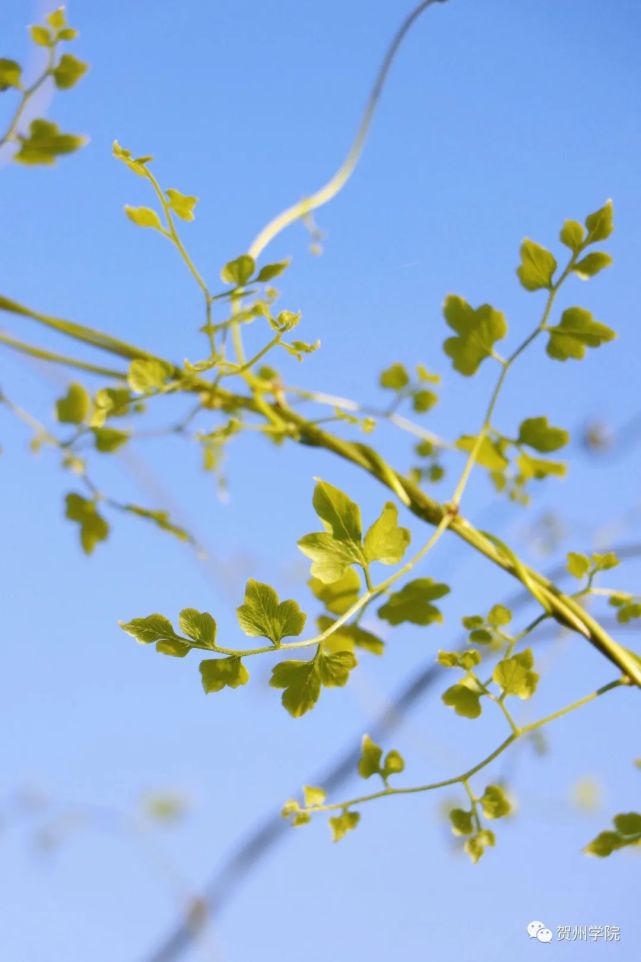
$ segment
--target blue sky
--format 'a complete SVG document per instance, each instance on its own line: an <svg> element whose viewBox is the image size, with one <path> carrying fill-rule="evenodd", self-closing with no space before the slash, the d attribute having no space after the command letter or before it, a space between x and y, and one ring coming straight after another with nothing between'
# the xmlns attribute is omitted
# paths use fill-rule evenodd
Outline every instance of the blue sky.
<svg viewBox="0 0 641 962"><path fill-rule="evenodd" d="M189 817L157 838L190 890L197 889L257 820L280 804L352 736L359 735L404 680L458 637L458 618L502 599L514 586L447 537L421 572L453 584L443 627L396 631L381 662L365 656L349 689L326 692L316 710L298 721L287 717L267 683L270 666L259 662L246 689L204 697L195 660L161 658L120 633L116 620L159 610L172 617L186 605L214 612L221 637L238 641L234 610L251 575L308 604L307 568L294 544L315 523L311 502L315 474L351 492L370 519L384 502L384 492L329 456L298 448L275 449L250 434L233 444L226 469L231 497L222 504L193 444L140 441L125 457L96 465L96 474L113 495L174 510L207 547L210 563L133 519L115 518L111 540L87 560L62 512L63 495L75 484L46 451L33 457L23 428L2 412L4 638L2 903L0 955L26 962L139 962L176 918L180 894L128 839L93 828L73 833L51 858L33 854L32 831L50 816L19 815L10 799L25 786L38 786L51 800L51 815L72 809L134 812L144 791L176 787L193 800ZM281 286L284 306L304 310L300 337L323 347L303 365L282 364L291 381L380 404L377 373L391 361L422 362L443 374L442 402L424 424L448 436L474 432L493 377L488 369L469 382L452 372L442 354L442 298L451 291L505 310L516 342L540 316L540 295L525 294L514 277L518 247L525 234L553 247L563 219L581 218L612 196L618 225L609 246L616 266L586 286L575 279L562 304L583 303L620 336L581 364L555 364L535 349L515 373L500 404L496 423L508 433L526 416L542 415L577 432L591 418L617 428L638 410L638 305L641 199L638 176L641 7L632 0L606 4L454 0L429 12L408 39L387 86L359 171L339 198L316 216L325 237L323 257L309 256L309 236L297 225L273 243L272 257L294 256ZM92 139L85 150L52 169L1 167L2 293L48 312L95 326L181 360L203 351L199 293L167 244L127 223L121 205L150 203L143 184L110 156L114 137L137 154L153 154L161 182L200 197L197 218L183 233L196 262L211 279L278 210L322 183L342 158L359 118L376 66L405 6L383 2L198 0L97 4L73 0L68 17L82 31L76 52L93 66L78 88L51 101L47 116ZM498 846L475 868L453 853L437 795L387 801L364 810L360 830L335 847L323 821L294 833L249 879L214 926L210 954L200 947L184 958L221 960L359 958L527 960L542 952L629 960L640 937L633 856L587 860L579 850L617 812L639 808L638 698L623 690L549 729L550 751L542 760L517 752L512 783L519 814L497 831ZM567 535L560 552L638 540L638 450L606 463L590 459L575 445L568 479L540 487L529 510L496 503L480 471L466 495L465 510L480 527L491 527L542 568L554 563L527 543L551 509L564 516ZM408 761L407 783L448 775L483 756L503 735L498 722L455 719L440 703L438 688L394 737ZM546 672L534 712L552 711L613 677L607 663L573 636L542 647ZM2 353L0 382L7 395L47 419L67 376ZM525 936L527 922L539 918L550 924L617 924L622 944L567 944L546 949ZM11 0L0 9L2 56L27 56L25 25L38 19L34 2ZM571 804L573 785L588 775L602 786L602 808L585 814ZM408 441L383 429L380 441L392 463L408 467ZM65 349L30 323L3 318L3 329ZM634 591L640 568L630 562L616 581Z"/></svg>

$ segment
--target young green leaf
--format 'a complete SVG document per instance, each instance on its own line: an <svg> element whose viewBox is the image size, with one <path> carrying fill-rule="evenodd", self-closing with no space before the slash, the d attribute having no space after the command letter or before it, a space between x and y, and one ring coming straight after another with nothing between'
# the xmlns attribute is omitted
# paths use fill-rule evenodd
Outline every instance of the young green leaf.
<svg viewBox="0 0 641 962"><path fill-rule="evenodd" d="M410 382L409 374L404 366L400 363L395 363L382 372L379 379L380 386L384 388L399 391L406 387Z"/></svg>
<svg viewBox="0 0 641 962"><path fill-rule="evenodd" d="M3 92L10 88L14 88L19 89L21 81L21 67L16 61L5 58L0 58L0 92Z"/></svg>
<svg viewBox="0 0 641 962"><path fill-rule="evenodd" d="M251 256L245 254L227 263L222 269L220 275L223 282L238 287L244 286L250 279L254 273L256 264Z"/></svg>
<svg viewBox="0 0 641 962"><path fill-rule="evenodd" d="M208 612L199 612L197 609L187 608L181 611L179 615L179 625L183 633L199 645L208 648L215 648L217 626L213 617Z"/></svg>
<svg viewBox="0 0 641 962"><path fill-rule="evenodd" d="M566 567L569 574L580 580L584 578L588 573L591 567L591 563L589 557L583 554L572 552L567 553L567 562Z"/></svg>
<svg viewBox="0 0 641 962"><path fill-rule="evenodd" d="M265 265L260 269L256 279L257 283L266 283L272 280L284 272L290 266L290 260L283 261Z"/></svg>
<svg viewBox="0 0 641 962"><path fill-rule="evenodd" d="M181 219L187 221L193 221L195 217L194 210L199 198L190 195L186 195L175 189L170 188L165 191L167 197L170 209Z"/></svg>
<svg viewBox="0 0 641 962"><path fill-rule="evenodd" d="M176 634L170 621L165 616L156 613L143 617L133 619L129 622L119 622L120 628L141 644L154 644L160 641L173 640L177 638Z"/></svg>
<svg viewBox="0 0 641 962"><path fill-rule="evenodd" d="M361 754L358 765L358 772L361 777L365 779L369 778L373 775L381 773L382 748L379 746L366 734L362 740Z"/></svg>
<svg viewBox="0 0 641 962"><path fill-rule="evenodd" d="M355 812L347 811L341 815L329 818L329 823L331 828L334 842L338 842L350 831L356 828L360 820L360 814Z"/></svg>
<svg viewBox="0 0 641 962"><path fill-rule="evenodd" d="M53 165L59 156L75 152L87 143L87 138L75 135L61 133L58 125L43 119L35 119L30 124L28 136L19 135L20 147L13 159L18 162L29 165Z"/></svg>
<svg viewBox="0 0 641 962"><path fill-rule="evenodd" d="M69 385L66 395L55 403L55 407L57 420L62 423L79 425L85 421L89 413L91 404L89 395L85 388L79 383L73 383Z"/></svg>
<svg viewBox="0 0 641 962"><path fill-rule="evenodd" d="M310 661L291 660L278 663L272 670L272 675L269 683L271 687L283 689L282 704L293 718L300 717L313 708L320 695L321 682L315 659Z"/></svg>
<svg viewBox="0 0 641 962"><path fill-rule="evenodd" d="M155 210L145 207L133 207L125 204L124 209L127 216L131 222L140 227L149 228L164 232L164 229L159 216Z"/></svg>
<svg viewBox="0 0 641 962"><path fill-rule="evenodd" d="M587 217L585 223L588 233L586 241L586 245L595 243L607 239L612 233L614 229L613 220L613 203L609 199L604 206Z"/></svg>
<svg viewBox="0 0 641 962"><path fill-rule="evenodd" d="M384 780L387 781L390 776L394 774L399 774L403 772L405 768L405 763L403 758L399 752L394 749L387 753L385 757L381 774Z"/></svg>
<svg viewBox="0 0 641 962"><path fill-rule="evenodd" d="M510 801L502 788L497 785L489 785L485 790L483 795L479 800L486 818L491 819L495 819L507 816L511 812L512 808Z"/></svg>
<svg viewBox="0 0 641 962"><path fill-rule="evenodd" d="M443 312L447 323L459 336L446 339L443 345L446 355L452 359L454 369L467 377L475 374L483 360L493 355L494 344L507 335L507 326L504 315L487 304L475 309L461 297L450 295L445 300Z"/></svg>
<svg viewBox="0 0 641 962"><path fill-rule="evenodd" d="M323 583L320 579L314 578L310 579L308 584L316 598L322 602L328 611L338 615L344 614L358 599L361 593L361 580L357 572L352 568L348 568L340 579L330 584Z"/></svg>
<svg viewBox="0 0 641 962"><path fill-rule="evenodd" d="M102 453L112 453L127 443L130 437L130 433L106 427L94 427L92 430L96 450Z"/></svg>
<svg viewBox="0 0 641 962"><path fill-rule="evenodd" d="M529 699L535 692L539 678L538 674L531 670L535 661L530 648L522 652L498 662L494 669L492 677L494 681L503 691L506 695L519 697L524 700Z"/></svg>
<svg viewBox="0 0 641 962"><path fill-rule="evenodd" d="M243 631L249 636L267 638L277 647L284 637L300 635L305 625L306 617L295 600L289 600L280 602L276 591L268 585L250 579L247 583L244 604L237 609L238 620Z"/></svg>
<svg viewBox="0 0 641 962"><path fill-rule="evenodd" d="M52 46L53 38L50 30L45 27L37 25L29 27L31 38L36 45L46 47Z"/></svg>
<svg viewBox="0 0 641 962"><path fill-rule="evenodd" d="M561 242L576 254L578 253L583 245L586 232L582 224L572 220L566 220L560 232L560 238Z"/></svg>
<svg viewBox="0 0 641 962"><path fill-rule="evenodd" d="M517 270L517 274L523 287L529 291L535 291L541 289L551 289L553 282L553 275L557 268L557 263L553 255L544 247L526 238L520 249L521 263Z"/></svg>
<svg viewBox="0 0 641 962"><path fill-rule="evenodd" d="M454 709L457 715L470 719L475 719L481 715L482 709L480 699L480 693L474 691L462 683L458 683L450 687L443 693L442 698L445 705Z"/></svg>
<svg viewBox="0 0 641 962"><path fill-rule="evenodd" d="M357 664L357 660L352 651L326 651L322 647L317 659L319 677L323 687L344 687L349 679L349 674Z"/></svg>
<svg viewBox="0 0 641 962"><path fill-rule="evenodd" d="M154 157L148 156L142 156L138 158L134 158L131 151L121 147L118 141L114 140L112 147L113 155L127 165L133 172L142 177L147 177L146 165L152 161Z"/></svg>
<svg viewBox="0 0 641 962"><path fill-rule="evenodd" d="M483 855L487 847L493 847L495 844L495 838L494 833L489 830L484 829L479 832L467 840L464 847L466 853L475 865Z"/></svg>
<svg viewBox="0 0 641 962"><path fill-rule="evenodd" d="M384 505L382 513L366 533L364 541L365 555L368 562L380 562L387 565L393 565L399 563L403 558L411 540L410 530L398 526L398 509L394 503L389 502Z"/></svg>
<svg viewBox="0 0 641 962"><path fill-rule="evenodd" d="M309 786L305 785L303 788L303 795L305 807L310 808L316 807L323 804L326 798L326 792L321 787Z"/></svg>
<svg viewBox="0 0 641 962"><path fill-rule="evenodd" d="M384 642L371 632L356 624L344 624L330 634L321 644L324 652L353 651L357 647L375 655L382 655L384 651ZM330 617L322 616L317 619L318 628L322 632L328 631L335 623Z"/></svg>
<svg viewBox="0 0 641 962"><path fill-rule="evenodd" d="M130 363L127 380L131 390L140 393L147 393L162 389L170 378L173 371L172 367L167 363L157 360L136 359Z"/></svg>
<svg viewBox="0 0 641 962"><path fill-rule="evenodd" d="M366 561L361 542L361 517L359 507L341 491L328 483L319 480L314 491L313 504L325 528L324 532L309 534L298 541L298 548L313 561L311 571L312 575L324 583L329 584L342 578L348 566L355 563L363 565Z"/></svg>
<svg viewBox="0 0 641 962"><path fill-rule="evenodd" d="M407 622L423 626L442 621L442 615L439 609L431 603L449 593L449 589L447 585L435 582L429 578L420 578L409 582L398 592L393 593L386 602L378 611L378 616L392 625L396 625Z"/></svg>
<svg viewBox="0 0 641 962"><path fill-rule="evenodd" d="M55 85L60 89L71 89L84 75L88 69L88 64L82 61L70 54L63 54L59 62L52 72Z"/></svg>
<svg viewBox="0 0 641 962"><path fill-rule="evenodd" d="M66 496L66 517L78 523L80 527L80 541L85 554L91 554L98 543L107 539L110 530L109 525L99 513L95 502L87 499L75 493L71 493Z"/></svg>
<svg viewBox="0 0 641 962"><path fill-rule="evenodd" d="M455 836L462 836L471 835L474 830L474 824L472 812L458 808L449 811L448 816L451 824L452 832Z"/></svg>
<svg viewBox="0 0 641 962"><path fill-rule="evenodd" d="M615 332L607 326L595 321L589 311L579 307L571 307L564 311L559 325L547 328L550 335L547 347L547 352L549 356L557 360L564 361L568 359L582 359L585 355L586 348L597 348L603 344L612 340L616 337Z"/></svg>
<svg viewBox="0 0 641 962"><path fill-rule="evenodd" d="M568 444L570 436L566 430L549 425L547 417L537 417L524 420L520 426L517 443L528 446L539 452L546 453L554 452Z"/></svg>
<svg viewBox="0 0 641 962"><path fill-rule="evenodd" d="M483 438L476 452L475 458L475 462L490 471L501 472L508 468L509 462L502 452L500 444L495 440L486 436ZM470 453L475 449L477 442L477 436L471 435L463 435L456 442L456 447L460 450Z"/></svg>
<svg viewBox="0 0 641 962"><path fill-rule="evenodd" d="M238 656L230 656L229 657L203 660L199 667L202 678L202 683L205 693L219 692L225 687L236 688L247 683L249 679L249 673Z"/></svg>
<svg viewBox="0 0 641 962"><path fill-rule="evenodd" d="M608 254L604 252L591 252L574 265L573 270L582 280L587 280L612 265L613 261L612 257Z"/></svg>

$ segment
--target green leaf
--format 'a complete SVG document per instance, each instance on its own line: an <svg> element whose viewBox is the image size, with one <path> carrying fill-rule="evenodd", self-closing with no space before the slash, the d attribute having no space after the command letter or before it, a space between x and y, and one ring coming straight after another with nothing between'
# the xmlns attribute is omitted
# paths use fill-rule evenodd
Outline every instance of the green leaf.
<svg viewBox="0 0 641 962"><path fill-rule="evenodd" d="M340 579L330 584L326 584L316 578L312 578L308 583L311 590L330 612L339 615L343 614L356 603L361 593L361 580L357 572L352 568L348 568Z"/></svg>
<svg viewBox="0 0 641 962"><path fill-rule="evenodd" d="M128 432L110 428L101 427L92 428L96 450L103 453L110 453L125 445L131 436Z"/></svg>
<svg viewBox="0 0 641 962"><path fill-rule="evenodd" d="M363 736L362 743L361 754L358 765L358 772L361 777L365 779L369 778L373 775L381 773L382 748L378 746L367 734Z"/></svg>
<svg viewBox="0 0 641 962"><path fill-rule="evenodd" d="M595 571L600 571L609 570L619 565L620 561L615 551L610 551L603 553L592 553L592 561Z"/></svg>
<svg viewBox="0 0 641 962"><path fill-rule="evenodd" d="M35 165L39 164L50 165L54 164L57 157L74 152L87 143L87 138L75 135L61 133L58 125L43 119L36 119L31 122L28 136L19 135L20 147L13 159L18 162L29 165Z"/></svg>
<svg viewBox="0 0 641 962"><path fill-rule="evenodd" d="M539 676L532 669L534 662L533 654L529 648L522 652L502 660L495 666L492 677L494 681L503 691L506 695L519 697L524 700L529 699L534 693L538 684Z"/></svg>
<svg viewBox="0 0 641 962"><path fill-rule="evenodd" d="M315 660L307 661L291 660L281 662L272 668L272 675L269 683L271 687L283 689L282 704L293 718L300 717L313 708L319 698L321 685L319 674Z"/></svg>
<svg viewBox="0 0 641 962"><path fill-rule="evenodd" d="M202 683L205 693L219 692L225 687L236 688L247 683L249 679L249 673L238 656L230 656L225 658L209 659L203 660L199 666L202 678Z"/></svg>
<svg viewBox="0 0 641 962"><path fill-rule="evenodd" d="M517 459L517 464L519 471L519 481L526 481L532 478L539 480L551 475L561 477L566 474L567 467L565 463L557 462L534 458L528 454L522 452Z"/></svg>
<svg viewBox="0 0 641 962"><path fill-rule="evenodd" d="M325 528L335 539L360 544L361 536L361 519L360 508L343 492L337 488L321 480L317 479L313 500L314 507Z"/></svg>
<svg viewBox="0 0 641 962"><path fill-rule="evenodd" d="M170 209L181 219L187 221L193 221L195 218L194 209L198 201L196 196L186 195L175 189L170 188L165 191Z"/></svg>
<svg viewBox="0 0 641 962"><path fill-rule="evenodd" d="M84 75L88 69L88 64L82 61L70 54L63 54L57 66L53 69L52 74L55 84L60 89L71 89Z"/></svg>
<svg viewBox="0 0 641 962"><path fill-rule="evenodd" d="M577 254L583 245L586 233L582 224L572 220L566 220L560 233L560 238L561 242Z"/></svg>
<svg viewBox="0 0 641 962"><path fill-rule="evenodd" d="M612 233L614 229L613 220L613 203L609 199L604 206L586 218L585 223L588 233L586 244L592 244L607 239Z"/></svg>
<svg viewBox="0 0 641 962"><path fill-rule="evenodd" d="M98 543L107 539L110 530L109 525L99 513L95 503L75 493L71 493L66 496L66 517L80 524L80 539L82 548L86 554L91 554Z"/></svg>
<svg viewBox="0 0 641 962"><path fill-rule="evenodd" d="M618 833L624 836L634 836L641 835L641 814L632 812L619 814L614 817L613 822Z"/></svg>
<svg viewBox="0 0 641 962"><path fill-rule="evenodd" d="M357 660L352 651L334 651L326 652L322 648L317 658L318 670L321 683L324 687L344 687L349 679L349 674L357 664Z"/></svg>
<svg viewBox="0 0 641 962"><path fill-rule="evenodd" d="M613 258L608 254L604 252L591 252L574 265L573 270L581 279L586 280L594 276L613 264Z"/></svg>
<svg viewBox="0 0 641 962"><path fill-rule="evenodd" d="M569 359L582 359L585 355L586 348L598 348L601 344L613 340L616 336L615 332L607 326L595 321L589 311L579 307L570 307L563 312L560 324L554 327L547 328L550 336L546 351L550 357L562 361Z"/></svg>
<svg viewBox="0 0 641 962"><path fill-rule="evenodd" d="M467 840L464 847L466 853L475 865L483 855L487 847L493 847L495 844L495 838L494 833L488 830L482 830L475 835Z"/></svg>
<svg viewBox="0 0 641 962"><path fill-rule="evenodd" d="M77 383L73 383L69 385L66 395L55 403L55 407L57 420L62 423L75 424L79 425L83 423L87 417L90 409L91 403L89 394L81 384Z"/></svg>
<svg viewBox="0 0 641 962"><path fill-rule="evenodd" d="M222 268L220 276L224 283L231 284L237 287L243 286L247 283L254 273L256 265L254 259L246 253L229 262Z"/></svg>
<svg viewBox="0 0 641 962"><path fill-rule="evenodd" d="M363 562L362 552L353 543L336 540L332 535L326 532L308 534L298 541L299 550L312 561L311 570L312 576L325 584L331 584L343 579L350 565Z"/></svg>
<svg viewBox="0 0 641 962"><path fill-rule="evenodd" d="M133 172L142 177L147 177L148 173L145 166L154 159L150 156L134 158L131 151L121 147L117 140L114 140L112 147L113 155L127 165Z"/></svg>
<svg viewBox="0 0 641 962"><path fill-rule="evenodd" d="M381 387L397 391L401 390L409 384L410 380L407 370L401 363L395 363L383 371L380 376L379 381Z"/></svg>
<svg viewBox="0 0 641 962"><path fill-rule="evenodd" d="M454 369L467 377L475 374L483 360L493 354L494 343L507 335L507 326L504 315L487 304L475 309L461 297L449 294L444 303L444 316L447 323L459 336L446 339L443 345L446 355L452 359Z"/></svg>
<svg viewBox="0 0 641 962"><path fill-rule="evenodd" d="M588 573L591 567L591 563L589 557L583 554L572 552L567 553L567 562L566 566L567 570L571 575L580 580L584 578Z"/></svg>
<svg viewBox="0 0 641 962"><path fill-rule="evenodd" d="M37 25L29 27L31 38L36 45L46 47L52 46L53 38L50 30L42 26Z"/></svg>
<svg viewBox="0 0 641 962"><path fill-rule="evenodd" d="M66 24L65 9L63 5L47 15L46 19L51 28L57 31L65 27Z"/></svg>
<svg viewBox="0 0 641 962"><path fill-rule="evenodd" d="M500 446L498 442L486 436L484 436L476 453L475 460L480 466L495 472L502 472L508 467L509 463L507 459L503 454ZM477 436L473 435L463 435L456 442L456 447L461 450L471 453L475 447L477 442Z"/></svg>
<svg viewBox="0 0 641 962"><path fill-rule="evenodd" d="M626 844L618 833L611 831L606 831L598 834L584 849L585 853L599 857L606 857L612 854L616 850L621 848Z"/></svg>
<svg viewBox="0 0 641 962"><path fill-rule="evenodd" d="M368 562L380 562L387 565L393 565L399 563L403 558L411 540L410 530L398 526L398 510L395 504L387 501L380 516L367 532L364 541L365 555Z"/></svg>
<svg viewBox="0 0 641 962"><path fill-rule="evenodd" d="M155 613L144 617L133 619L129 622L119 622L120 627L128 634L142 644L154 644L160 641L176 640L177 636L170 621L163 615Z"/></svg>
<svg viewBox="0 0 641 962"><path fill-rule="evenodd" d="M490 610L488 614L487 620L490 625L494 627L501 627L510 623L512 619L512 611L505 606L500 604L495 604Z"/></svg>
<svg viewBox="0 0 641 962"><path fill-rule="evenodd" d="M326 797L326 792L320 787L309 786L305 785L303 788L303 793L304 803L306 808L311 808L324 804Z"/></svg>
<svg viewBox="0 0 641 962"><path fill-rule="evenodd" d="M126 214L130 221L138 226L146 228L151 228L163 232L164 229L159 216L155 210L145 207L133 207L125 204L124 209Z"/></svg>
<svg viewBox="0 0 641 962"><path fill-rule="evenodd" d="M344 624L334 631L322 642L323 651L353 651L355 646L375 655L382 655L384 651L384 642L379 638L369 631L356 624ZM324 632L330 629L335 623L331 618L322 615L317 621L320 631Z"/></svg>
<svg viewBox="0 0 641 962"><path fill-rule="evenodd" d="M457 808L450 810L448 814L452 829L452 832L455 836L470 835L474 832L474 824L472 812Z"/></svg>
<svg viewBox="0 0 641 962"><path fill-rule="evenodd" d="M137 393L146 393L162 389L173 373L173 369L168 363L152 359L148 360L138 359L131 362L127 378L130 388Z"/></svg>
<svg viewBox="0 0 641 962"><path fill-rule="evenodd" d="M290 260L284 260L286 261L264 265L260 270L256 278L257 283L266 283L272 280L284 272L290 266Z"/></svg>
<svg viewBox="0 0 641 962"><path fill-rule="evenodd" d="M14 88L19 89L21 81L21 67L16 61L5 58L0 58L0 93L10 88Z"/></svg>
<svg viewBox="0 0 641 962"><path fill-rule="evenodd" d="M399 774L403 772L405 768L405 763L403 758L399 752L395 750L391 750L385 757L382 772L382 776L385 781L393 774Z"/></svg>
<svg viewBox="0 0 641 962"><path fill-rule="evenodd" d="M183 633L198 644L207 648L215 648L217 626L215 620L209 613L190 608L184 608L179 615L179 625Z"/></svg>
<svg viewBox="0 0 641 962"><path fill-rule="evenodd" d="M193 538L186 530L172 522L168 512L164 510L154 510L148 509L132 504L127 504L123 506L125 511L152 522L160 529L174 535L181 541L186 541L193 542Z"/></svg>
<svg viewBox="0 0 641 962"><path fill-rule="evenodd" d="M549 425L547 417L528 418L521 423L517 443L523 444L543 453L549 453L564 447L570 441L570 435L566 430Z"/></svg>
<svg viewBox="0 0 641 962"><path fill-rule="evenodd" d="M523 287L529 291L535 291L541 289L551 289L553 282L553 275L557 268L557 262L553 255L544 247L526 238L520 249L521 263L517 270L517 274Z"/></svg>
<svg viewBox="0 0 641 962"><path fill-rule="evenodd" d="M432 391L422 389L414 392L412 395L412 406L415 412L420 413L424 413L430 410L438 401L438 396Z"/></svg>
<svg viewBox="0 0 641 962"><path fill-rule="evenodd" d="M79 32L75 29L66 27L58 31L57 38L60 41L72 41L77 38Z"/></svg>
<svg viewBox="0 0 641 962"><path fill-rule="evenodd" d="M268 585L250 579L247 583L244 604L237 609L237 617L243 631L249 636L267 638L277 647L284 637L300 635L305 625L306 617L295 600L288 600L280 603L277 592Z"/></svg>
<svg viewBox="0 0 641 962"><path fill-rule="evenodd" d="M481 660L480 652L475 649L471 649L461 652L456 652L439 650L437 654L437 662L444 667L449 667L458 668L469 671L479 664Z"/></svg>
<svg viewBox="0 0 641 962"><path fill-rule="evenodd" d="M341 491L323 481L319 480L314 491L313 504L326 530L322 532L304 536L298 543L299 549L313 561L311 574L327 585L343 577L348 566L353 563L366 564L361 541L361 517L359 507Z"/></svg>
<svg viewBox="0 0 641 962"><path fill-rule="evenodd" d="M507 816L511 812L512 808L510 801L502 788L497 785L489 785L485 790L483 795L479 800L486 818L491 819L495 819Z"/></svg>
<svg viewBox="0 0 641 962"><path fill-rule="evenodd" d="M355 812L348 811L339 816L331 817L329 821L333 836L333 841L338 842L350 831L356 828L360 820L360 814Z"/></svg>
<svg viewBox="0 0 641 962"><path fill-rule="evenodd" d="M447 585L435 582L429 578L420 578L409 582L398 592L393 593L382 607L378 611L378 617L393 625L408 622L423 626L436 622L442 622L442 615L439 609L430 603L449 593L449 589Z"/></svg>
<svg viewBox="0 0 641 962"><path fill-rule="evenodd" d="M480 700L480 694L472 690L462 683L458 683L450 687L443 693L442 698L445 705L454 709L457 715L470 719L474 719L480 716L482 711Z"/></svg>

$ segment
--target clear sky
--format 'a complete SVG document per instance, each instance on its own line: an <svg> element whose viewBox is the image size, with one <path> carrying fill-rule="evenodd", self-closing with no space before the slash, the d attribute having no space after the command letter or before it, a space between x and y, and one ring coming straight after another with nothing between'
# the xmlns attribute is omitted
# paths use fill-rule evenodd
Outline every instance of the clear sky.
<svg viewBox="0 0 641 962"><path fill-rule="evenodd" d="M229 503L218 500L211 477L200 472L196 445L141 440L123 457L95 467L112 494L154 507L170 506L207 547L210 563L135 519L114 518L112 538L86 559L63 512L63 496L74 484L49 451L33 457L24 428L0 410L2 449L3 725L0 957L17 962L141 962L177 918L176 870L195 891L253 826L368 725L405 679L459 638L458 619L505 597L514 585L446 537L422 572L454 584L442 628L396 630L380 663L365 655L349 688L326 692L313 713L293 721L267 686L269 665L259 662L246 689L204 697L195 659L164 659L120 633L116 621L158 610L173 617L186 605L212 611L231 645L240 640L234 614L248 576L260 577L308 606L307 569L294 543L315 524L311 499L315 474L351 492L371 518L384 502L384 492L329 456L242 436L229 451ZM618 331L619 339L579 364L555 364L535 350L518 370L501 401L497 422L509 434L524 416L542 415L579 433L588 419L599 419L616 429L639 411L640 83L640 2L452 0L421 19L396 63L359 170L340 197L316 217L325 236L323 257L309 256L309 236L297 225L274 242L272 254L295 258L281 285L284 305L305 312L300 337L323 345L304 365L282 365L291 381L380 404L377 373L392 361L421 361L444 375L442 402L424 424L448 436L475 432L491 381L489 371L468 382L452 372L442 353L442 298L450 291L504 309L518 339L539 317L541 296L524 293L513 273L525 234L553 247L563 219L582 218L612 196L616 206L615 267L586 286L575 280L563 303L581 303ZM153 154L160 181L200 198L196 221L183 231L193 257L211 279L279 209L321 184L339 163L354 132L379 59L408 4L371 0L275 0L147 0L110 4L72 0L68 17L82 31L75 52L93 66L77 89L41 105L63 128L90 135L89 147L53 168L0 168L1 292L44 311L95 326L181 360L201 352L199 293L167 244L127 223L121 205L150 203L143 184L110 156L114 137L137 154ZM295 832L255 871L214 925L210 954L195 949L186 959L318 961L337 958L512 962L554 952L569 958L633 959L641 940L634 856L589 860L579 850L616 812L639 809L639 698L623 690L549 729L550 752L540 759L526 746L493 776L509 775L518 816L497 828L497 846L475 868L452 850L440 794L385 801L364 810L360 829L335 846L323 820ZM639 450L598 463L573 446L569 478L540 487L529 510L496 503L481 471L470 486L464 510L482 527L492 528L544 569L572 550L639 540ZM390 742L407 756L407 784L450 775L478 759L504 737L499 723L454 718L440 702L441 683ZM180 826L154 834L172 867L170 878L108 823L71 832L59 850L43 860L32 848L34 829L68 809L133 812L145 790L183 790L193 805ZM612 679L611 667L574 636L541 645L546 672L534 712L544 714ZM9 396L48 420L66 376L2 352L0 384ZM542 946L524 932L532 918L550 925L619 925L622 942ZM28 0L0 4L0 55L27 56L26 27L46 8ZM542 556L531 544L552 509L564 517L565 539L555 555ZM590 776L601 785L601 807L585 813L570 801L577 781ZM51 809L28 815L15 803L16 792L32 785L47 794ZM392 462L408 467L408 439L381 431L381 443ZM2 329L63 348L28 321L2 317ZM634 591L640 567L628 564L616 584Z"/></svg>

